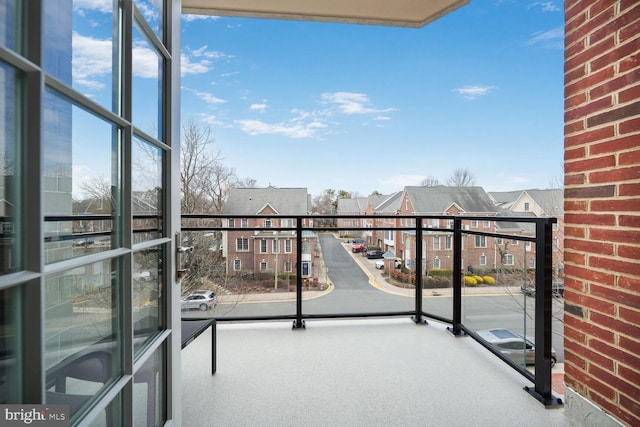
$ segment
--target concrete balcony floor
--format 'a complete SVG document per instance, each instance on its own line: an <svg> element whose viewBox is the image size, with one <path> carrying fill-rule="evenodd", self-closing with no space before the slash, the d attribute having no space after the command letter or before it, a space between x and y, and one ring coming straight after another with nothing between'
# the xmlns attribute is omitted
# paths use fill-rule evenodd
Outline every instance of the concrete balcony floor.
<svg viewBox="0 0 640 427"><path fill-rule="evenodd" d="M210 376L211 335L210 328L182 351L182 426L478 426L572 426L561 406L548 410L522 388L532 384L469 337L455 337L446 330L446 325L430 319L428 326L416 325L409 319L389 319L343 320L307 320L305 329L292 330L291 322L219 323L217 331L217 374Z"/></svg>

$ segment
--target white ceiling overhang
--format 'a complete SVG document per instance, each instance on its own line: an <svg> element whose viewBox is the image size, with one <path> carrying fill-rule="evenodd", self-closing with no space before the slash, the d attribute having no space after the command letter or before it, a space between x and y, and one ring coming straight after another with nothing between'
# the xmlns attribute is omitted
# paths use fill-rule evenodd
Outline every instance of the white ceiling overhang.
<svg viewBox="0 0 640 427"><path fill-rule="evenodd" d="M246 17L348 23L410 27L419 28L467 4L471 0L182 0L182 13L189 14Z"/></svg>

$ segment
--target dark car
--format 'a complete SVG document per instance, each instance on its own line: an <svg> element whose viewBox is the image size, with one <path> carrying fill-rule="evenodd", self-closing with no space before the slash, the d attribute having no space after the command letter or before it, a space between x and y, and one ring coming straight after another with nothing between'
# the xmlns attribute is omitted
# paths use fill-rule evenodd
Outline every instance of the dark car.
<svg viewBox="0 0 640 427"><path fill-rule="evenodd" d="M564 283L561 281L552 281L552 295L558 297L564 297ZM530 296L534 296L536 292L535 290L535 286L536 285L532 284L525 287L521 285L521 290L525 293Z"/></svg>
<svg viewBox="0 0 640 427"><path fill-rule="evenodd" d="M367 250L366 253L366 257L369 259L374 259L383 258L383 251L381 250Z"/></svg>

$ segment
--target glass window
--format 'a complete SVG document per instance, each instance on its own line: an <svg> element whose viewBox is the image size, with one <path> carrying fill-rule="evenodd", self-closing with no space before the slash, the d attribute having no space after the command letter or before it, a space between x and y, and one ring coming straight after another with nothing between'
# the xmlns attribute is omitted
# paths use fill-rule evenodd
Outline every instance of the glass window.
<svg viewBox="0 0 640 427"><path fill-rule="evenodd" d="M162 290L163 276L162 263L164 246L158 246L135 253L133 257L133 325L135 338L134 347L137 354L148 338L152 337L159 331L164 329L165 323L164 313L165 309L164 296Z"/></svg>
<svg viewBox="0 0 640 427"><path fill-rule="evenodd" d="M134 405L134 425L139 426L161 426L165 424L166 418L166 384L165 377L166 353L165 346L161 345L137 371L134 375L133 396L134 402L143 402L146 404Z"/></svg>
<svg viewBox="0 0 640 427"><path fill-rule="evenodd" d="M0 291L0 328L1 333L0 338L0 404L20 403L22 379L21 374L22 370L21 365L22 358L20 340L21 334L20 329L20 321L21 315L17 289L13 288Z"/></svg>
<svg viewBox="0 0 640 427"><path fill-rule="evenodd" d="M478 248L482 248L486 247L486 236L475 236L475 247Z"/></svg>
<svg viewBox="0 0 640 427"><path fill-rule="evenodd" d="M248 239L246 238L238 238L236 242L236 250L239 251L247 251L249 250Z"/></svg>
<svg viewBox="0 0 640 427"><path fill-rule="evenodd" d="M292 263L290 261L286 261L284 264L284 268L285 272L290 273L292 270Z"/></svg>
<svg viewBox="0 0 640 427"><path fill-rule="evenodd" d="M272 253L279 253L279 241L278 239L274 239L272 242Z"/></svg>
<svg viewBox="0 0 640 427"><path fill-rule="evenodd" d="M479 259L479 263L481 266L485 266L487 262L487 258L485 254L481 255Z"/></svg>
<svg viewBox="0 0 640 427"><path fill-rule="evenodd" d="M44 1L43 6L43 64L45 71L108 109L114 111L119 108L114 101L114 83L117 65L113 63L113 58L118 58L116 44L113 40L113 30L117 17L117 9L114 13L113 5L117 2L107 1L96 2L80 1Z"/></svg>
<svg viewBox="0 0 640 427"><path fill-rule="evenodd" d="M234 259L234 271L240 271L241 269L241 260L239 259Z"/></svg>
<svg viewBox="0 0 640 427"><path fill-rule="evenodd" d="M433 241L433 249L436 250L440 250L440 237L438 236L434 236Z"/></svg>
<svg viewBox="0 0 640 427"><path fill-rule="evenodd" d="M285 242L285 253L290 253L292 252L291 239L286 239Z"/></svg>
<svg viewBox="0 0 640 427"><path fill-rule="evenodd" d="M490 226L490 221L485 220L484 222L483 220L483 227L485 228L489 228Z"/></svg>
<svg viewBox="0 0 640 427"><path fill-rule="evenodd" d="M233 218L229 218L231 219L228 219L228 227L230 228L234 228L235 226L235 220Z"/></svg>
<svg viewBox="0 0 640 427"><path fill-rule="evenodd" d="M118 316L120 303L120 284L118 276L122 264L117 260L89 264L47 277L45 281L44 310L44 363L46 371L46 383L47 391L53 393L64 402L65 397L70 401L80 396L84 398L84 403L72 408L72 412L88 405L113 380L119 377L122 371L121 338L119 333L121 320Z"/></svg>
<svg viewBox="0 0 640 427"><path fill-rule="evenodd" d="M262 261L260 264L260 270L262 271L266 271L268 266L267 263L268 262Z"/></svg>
<svg viewBox="0 0 640 427"><path fill-rule="evenodd" d="M448 235L446 236L445 237L445 250L451 250L452 248L452 236Z"/></svg>
<svg viewBox="0 0 640 427"><path fill-rule="evenodd" d="M441 261L440 259L436 257L433 261L433 267L434 269L438 269L441 268Z"/></svg>
<svg viewBox="0 0 640 427"><path fill-rule="evenodd" d="M4 0L0 6L0 45L18 52L20 44L18 28L20 30L21 11L19 7L20 2L17 0Z"/></svg>
<svg viewBox="0 0 640 427"><path fill-rule="evenodd" d="M19 221L21 217L20 212L21 202L20 204L19 159L18 147L22 146L18 140L20 133L19 103L20 99L18 92L20 88L19 74L12 67L0 62L0 121L3 125L0 129L0 275L19 270L21 263L19 245L22 240Z"/></svg>
<svg viewBox="0 0 640 427"><path fill-rule="evenodd" d="M471 220L471 228L477 228L478 226L478 221L476 220Z"/></svg>
<svg viewBox="0 0 640 427"><path fill-rule="evenodd" d="M132 147L132 191L133 239L134 244L153 239L162 237L163 232L163 212L162 205L163 201L162 168L162 157L163 153L161 149L141 139L134 136Z"/></svg>
<svg viewBox="0 0 640 427"><path fill-rule="evenodd" d="M265 219L264 222L264 227L267 228L271 228L272 226L272 220L270 219Z"/></svg>
<svg viewBox="0 0 640 427"><path fill-rule="evenodd" d="M505 265L514 265L514 256L511 254L507 254L504 254L503 259Z"/></svg>
<svg viewBox="0 0 640 427"><path fill-rule="evenodd" d="M146 37L141 32L138 27L134 25L133 34L132 65L132 120L133 124L151 136L163 140L161 115L162 109L162 81L160 77L162 71L163 59Z"/></svg>
<svg viewBox="0 0 640 427"><path fill-rule="evenodd" d="M44 98L45 118L42 148L43 168L43 208L45 215L44 234L45 262L50 263L115 248L120 245L120 239L112 233L114 228L114 215L118 215L120 200L120 173L116 154L120 152L117 141L119 133L115 126L72 104L50 91L46 91Z"/></svg>
<svg viewBox="0 0 640 427"><path fill-rule="evenodd" d="M163 3L157 0L134 0L134 3L144 18L147 23L151 28L159 39L162 39Z"/></svg>
<svg viewBox="0 0 640 427"><path fill-rule="evenodd" d="M244 218L242 219L241 220L241 227L243 228L247 228L248 226L248 219Z"/></svg>
<svg viewBox="0 0 640 427"><path fill-rule="evenodd" d="M267 251L267 240L265 239L261 239L260 244L260 252L262 253L266 253Z"/></svg>

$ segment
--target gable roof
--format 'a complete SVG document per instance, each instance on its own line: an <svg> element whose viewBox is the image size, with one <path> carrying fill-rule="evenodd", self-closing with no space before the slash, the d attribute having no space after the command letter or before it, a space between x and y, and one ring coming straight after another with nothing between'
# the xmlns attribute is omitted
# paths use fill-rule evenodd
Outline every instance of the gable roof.
<svg viewBox="0 0 640 427"><path fill-rule="evenodd" d="M337 200L337 213L345 212L346 213L360 213L366 211L368 197L358 197L356 198L341 198Z"/></svg>
<svg viewBox="0 0 640 427"><path fill-rule="evenodd" d="M378 213L394 213L400 209L402 201L402 196L403 192L397 192L389 196L371 196L371 205L373 212Z"/></svg>
<svg viewBox="0 0 640 427"><path fill-rule="evenodd" d="M499 207L517 212L513 210L513 207L518 205L518 200L528 195L540 208L544 212L543 215L550 216L564 216L564 211L563 207L564 201L564 189L527 189L525 190L503 192L490 192L489 195Z"/></svg>
<svg viewBox="0 0 640 427"><path fill-rule="evenodd" d="M269 205L281 215L307 215L310 211L309 201L310 199L306 188L277 188L272 186L265 188L234 188L229 191L228 198L223 209L223 214L236 215L254 215L259 213L265 206Z"/></svg>
<svg viewBox="0 0 640 427"><path fill-rule="evenodd" d="M441 185L432 187L420 186L409 186L405 187L405 191L410 198L415 213L426 214L441 214L454 204L467 213L497 213L499 210L482 187L478 186L462 187L445 186Z"/></svg>

